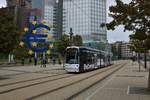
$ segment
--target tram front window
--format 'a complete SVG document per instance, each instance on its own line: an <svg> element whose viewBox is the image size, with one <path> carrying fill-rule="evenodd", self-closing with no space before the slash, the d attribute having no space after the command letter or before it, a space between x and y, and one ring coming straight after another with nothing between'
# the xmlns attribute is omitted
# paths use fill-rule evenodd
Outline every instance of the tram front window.
<svg viewBox="0 0 150 100"><path fill-rule="evenodd" d="M67 49L66 56L66 63L71 64L77 64L78 62L78 55L77 57L78 52L77 54L78 50L74 48L69 48L71 49Z"/></svg>

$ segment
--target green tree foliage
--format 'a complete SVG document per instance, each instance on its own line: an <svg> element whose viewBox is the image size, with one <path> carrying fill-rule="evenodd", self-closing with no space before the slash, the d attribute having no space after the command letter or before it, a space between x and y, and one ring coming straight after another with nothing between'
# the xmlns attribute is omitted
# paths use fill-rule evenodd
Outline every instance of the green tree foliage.
<svg viewBox="0 0 150 100"><path fill-rule="evenodd" d="M102 26L104 26L106 25L108 29L110 29L114 30L116 26L121 25L125 26L124 27L124 31L129 30L129 31L133 31L134 34L131 36L130 37L132 45L131 47L134 51L139 52L143 52L141 51L147 52L145 51L150 50L150 0L133 0L128 4L123 3L121 0L116 0L116 5L109 8L110 12L110 14L109 14L113 19L110 23L106 24L102 24ZM148 87L150 90L150 69L149 72L149 80ZM145 61L146 62L146 58ZM146 65L146 63L144 64Z"/></svg>
<svg viewBox="0 0 150 100"><path fill-rule="evenodd" d="M0 8L0 52L3 53L9 54L14 49L17 44L17 42L19 38L19 33L18 35L16 24L14 22L14 18L11 13L7 10L6 11L3 7L1 10Z"/></svg>
<svg viewBox="0 0 150 100"><path fill-rule="evenodd" d="M27 48L23 48L18 46L17 48L13 50L13 54L14 54L16 59L20 59L24 57L29 57L28 50Z"/></svg>
<svg viewBox="0 0 150 100"><path fill-rule="evenodd" d="M73 36L73 44L76 46L82 46L83 45L82 38L80 35L77 35Z"/></svg>
<svg viewBox="0 0 150 100"><path fill-rule="evenodd" d="M60 39L55 42L54 45L58 52L62 55L63 55L66 48L66 47L70 45L70 43L69 36L65 34L61 36Z"/></svg>
<svg viewBox="0 0 150 100"><path fill-rule="evenodd" d="M54 45L58 52L62 55L64 54L66 47L70 46L71 45L71 41L69 36L65 34L61 36L60 39L55 42ZM82 46L82 37L80 35L76 35L74 36L73 37L73 45L78 46Z"/></svg>
<svg viewBox="0 0 150 100"><path fill-rule="evenodd" d="M129 46L131 50L136 52L139 53L144 53L146 50L144 46L144 45L143 41L141 41L138 39L134 38L135 34L131 35L130 36L130 41L131 45L129 45Z"/></svg>
<svg viewBox="0 0 150 100"><path fill-rule="evenodd" d="M110 23L106 24L106 25L108 29L110 29L114 30L116 26L121 25L125 26L124 27L124 31L129 30L129 31L133 31L135 34L135 36L134 37L139 40L148 40L150 36L150 12L149 14L150 10L150 1L148 0L133 0L128 4L123 3L121 0L116 0L116 5L114 6L112 6L108 9L110 10L110 14L109 14L113 19ZM101 25L104 26L105 24Z"/></svg>
<svg viewBox="0 0 150 100"><path fill-rule="evenodd" d="M112 52L114 57L118 56L116 57L121 58L121 47L120 46L116 47L116 45L112 45Z"/></svg>
<svg viewBox="0 0 150 100"><path fill-rule="evenodd" d="M138 35L135 34L133 34L129 36L130 38L130 44L131 42L130 48L131 50L139 53L143 53L147 52L148 49L149 51L150 46L149 42L150 44L150 40L148 37L147 39L143 41L139 40L136 36Z"/></svg>

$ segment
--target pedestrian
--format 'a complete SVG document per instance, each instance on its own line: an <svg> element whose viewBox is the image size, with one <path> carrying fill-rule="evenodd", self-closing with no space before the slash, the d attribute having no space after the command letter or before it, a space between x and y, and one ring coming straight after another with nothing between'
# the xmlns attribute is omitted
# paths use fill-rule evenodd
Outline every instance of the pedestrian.
<svg viewBox="0 0 150 100"><path fill-rule="evenodd" d="M55 65L55 61L56 61L54 57L53 59L53 65Z"/></svg>
<svg viewBox="0 0 150 100"><path fill-rule="evenodd" d="M61 65L61 61L62 60L58 59L59 64Z"/></svg>
<svg viewBox="0 0 150 100"><path fill-rule="evenodd" d="M37 58L34 58L34 64L36 67L37 63Z"/></svg>
<svg viewBox="0 0 150 100"><path fill-rule="evenodd" d="M33 62L32 61L31 57L30 59L29 57L29 63Z"/></svg>
<svg viewBox="0 0 150 100"><path fill-rule="evenodd" d="M132 65L134 65L135 60L135 56L134 56L130 59L132 59Z"/></svg>
<svg viewBox="0 0 150 100"><path fill-rule="evenodd" d="M24 67L24 56L21 60L21 63Z"/></svg>
<svg viewBox="0 0 150 100"><path fill-rule="evenodd" d="M47 68L46 67L46 60L47 59L43 58L43 67Z"/></svg>
<svg viewBox="0 0 150 100"><path fill-rule="evenodd" d="M41 57L40 61L41 59L41 66L39 67L43 67L43 59Z"/></svg>

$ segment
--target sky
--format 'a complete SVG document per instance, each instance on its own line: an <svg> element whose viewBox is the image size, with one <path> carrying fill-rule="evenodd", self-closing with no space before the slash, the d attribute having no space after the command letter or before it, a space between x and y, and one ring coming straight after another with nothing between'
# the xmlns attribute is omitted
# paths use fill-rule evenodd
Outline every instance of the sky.
<svg viewBox="0 0 150 100"><path fill-rule="evenodd" d="M0 8L3 7L7 6L6 5L6 0L0 0Z"/></svg>
<svg viewBox="0 0 150 100"><path fill-rule="evenodd" d="M129 40L128 36L133 32L127 32L129 31L124 32L123 30L123 26L120 26L118 27L114 30L112 32L111 30L107 31L107 38L110 44L111 43L117 41L124 41L128 42ZM115 4L115 0L107 0L107 13L110 11L108 9L110 8L108 7ZM3 7L7 6L6 5L6 0L0 0L0 8ZM107 14L107 22L110 22L112 20ZM121 0L127 3L132 0Z"/></svg>
<svg viewBox="0 0 150 100"><path fill-rule="evenodd" d="M111 43L117 41L124 41L128 42L129 40L129 35L133 32L126 31L125 33L123 27L124 26L120 26L118 27L114 30L113 31L111 30L107 31L107 38L110 44ZM109 8L111 5L115 5L115 0L107 0L107 13L110 13L109 12ZM108 16L108 14L107 15L107 23L111 21L112 19L112 18ZM128 3L132 0L122 0L123 2Z"/></svg>

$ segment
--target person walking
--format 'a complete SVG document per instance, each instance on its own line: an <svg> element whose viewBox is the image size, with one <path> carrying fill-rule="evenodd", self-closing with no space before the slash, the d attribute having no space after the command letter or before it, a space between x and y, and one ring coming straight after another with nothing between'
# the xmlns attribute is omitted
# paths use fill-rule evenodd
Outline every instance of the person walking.
<svg viewBox="0 0 150 100"><path fill-rule="evenodd" d="M24 56L21 60L21 63L24 67Z"/></svg>
<svg viewBox="0 0 150 100"><path fill-rule="evenodd" d="M46 67L46 59L43 59L43 67L47 68Z"/></svg>
<svg viewBox="0 0 150 100"><path fill-rule="evenodd" d="M43 59L41 57L40 61L41 59L41 66L39 67L43 67Z"/></svg>
<svg viewBox="0 0 150 100"><path fill-rule="evenodd" d="M61 59L59 57L58 62L60 66L61 64Z"/></svg>
<svg viewBox="0 0 150 100"><path fill-rule="evenodd" d="M136 59L136 57L134 56L130 59L132 59L132 64L133 66Z"/></svg>
<svg viewBox="0 0 150 100"><path fill-rule="evenodd" d="M37 63L37 58L34 58L34 64L36 67Z"/></svg>
<svg viewBox="0 0 150 100"><path fill-rule="evenodd" d="M53 59L53 64L54 66L56 61L54 57Z"/></svg>

